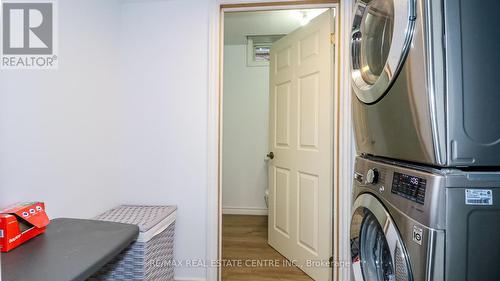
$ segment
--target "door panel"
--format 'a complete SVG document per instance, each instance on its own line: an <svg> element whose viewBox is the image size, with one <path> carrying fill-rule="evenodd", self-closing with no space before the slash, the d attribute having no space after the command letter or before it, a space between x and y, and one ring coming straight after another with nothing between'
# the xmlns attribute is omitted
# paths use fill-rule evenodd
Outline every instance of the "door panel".
<svg viewBox="0 0 500 281"><path fill-rule="evenodd" d="M298 211L299 215L298 234L298 244L313 254L317 256L318 246L318 225L319 221L318 196L318 186L319 180L317 175L311 175L303 173L299 173L298 185L299 193L299 202Z"/></svg>
<svg viewBox="0 0 500 281"><path fill-rule="evenodd" d="M299 149L318 149L319 107L319 73L317 72L310 75L308 75L299 79L299 118L300 122L299 131Z"/></svg>
<svg viewBox="0 0 500 281"><path fill-rule="evenodd" d="M269 163L270 197L269 222L269 244L287 258L297 264L305 272L315 280L329 280L331 271L328 262L331 255L331 246L333 146L333 100L334 80L333 49L331 39L334 23L333 11L328 11L314 19L307 25L295 31L276 42L271 49L270 76L270 147L275 156Z"/></svg>
<svg viewBox="0 0 500 281"><path fill-rule="evenodd" d="M285 147L289 147L290 117L290 82L286 82L286 83L276 86L276 95L275 110L274 110L276 117L275 116L276 128L275 134L276 146Z"/></svg>
<svg viewBox="0 0 500 281"><path fill-rule="evenodd" d="M300 56L299 64L306 59L311 56L320 54L319 53L319 33L315 32L303 39L299 42Z"/></svg>
<svg viewBox="0 0 500 281"><path fill-rule="evenodd" d="M291 54L290 56L291 51L291 47L289 46L287 46L287 47L279 51L276 55L276 68L275 73L278 73L278 71L282 71L286 68L290 67L291 65Z"/></svg>
<svg viewBox="0 0 500 281"><path fill-rule="evenodd" d="M285 236L289 238L289 192L290 174L289 170L276 167L275 170L275 179L274 194L276 194L273 202L276 210L274 220L274 228L279 231Z"/></svg>

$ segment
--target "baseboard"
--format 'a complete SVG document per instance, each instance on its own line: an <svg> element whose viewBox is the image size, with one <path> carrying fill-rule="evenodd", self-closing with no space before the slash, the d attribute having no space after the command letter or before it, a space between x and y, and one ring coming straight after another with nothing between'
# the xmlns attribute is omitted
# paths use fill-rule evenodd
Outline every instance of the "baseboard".
<svg viewBox="0 0 500 281"><path fill-rule="evenodd" d="M247 215L264 216L268 215L268 209L258 208L245 208L223 207L222 212L223 214L236 215Z"/></svg>
<svg viewBox="0 0 500 281"><path fill-rule="evenodd" d="M206 279L205 278L187 277L174 277L174 280L177 281L206 281Z"/></svg>

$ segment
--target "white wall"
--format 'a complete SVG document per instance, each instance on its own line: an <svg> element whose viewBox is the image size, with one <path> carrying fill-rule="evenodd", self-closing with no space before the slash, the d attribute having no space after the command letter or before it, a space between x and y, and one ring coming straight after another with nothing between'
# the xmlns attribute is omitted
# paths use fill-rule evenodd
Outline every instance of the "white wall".
<svg viewBox="0 0 500 281"><path fill-rule="evenodd" d="M246 67L246 45L224 45L223 123L223 151L222 206L225 213L232 213L265 214L267 209L264 199L265 191L267 187L267 163L264 156L268 153L268 114L269 84L269 67Z"/></svg>
<svg viewBox="0 0 500 281"><path fill-rule="evenodd" d="M122 192L123 200L130 203L178 204L175 258L181 260L206 258L206 230L207 142L207 91L208 1L177 0L175 1L137 1L126 3L121 8L121 47L124 90L121 97L125 103L123 124L125 124L125 154ZM178 268L175 276L188 277L204 277L205 268Z"/></svg>
<svg viewBox="0 0 500 281"><path fill-rule="evenodd" d="M136 1L100 0L65 0L59 1L59 71L0 71L0 207L18 201L41 200L46 202L50 217L70 217L89 218L120 203L151 204L178 204L175 258L182 261L206 258L207 164L207 128L208 8L209 0ZM185 279L205 277L205 267L181 267L176 270L176 276Z"/></svg>
<svg viewBox="0 0 500 281"><path fill-rule="evenodd" d="M117 1L87 0L83 1L65 0L59 1L59 70L0 70L0 207L18 201L40 200L46 202L49 216L54 217L91 217L120 202L121 150L122 102L116 66L118 61L115 50L119 47L119 6Z"/></svg>
<svg viewBox="0 0 500 281"><path fill-rule="evenodd" d="M47 202L50 217L90 217L121 202L178 203L179 211L176 238L176 258L204 258L206 245L206 198L207 178L211 176L210 186L215 185L215 175L208 175L207 144L207 108L215 104L208 100L207 80L209 24L208 15L217 12L217 5L208 6L216 0L124 0L121 9L116 0L60 0L59 5L60 54L59 71L0 71L0 206L20 200L42 200ZM176 271L176 276L187 278L203 278L205 270L201 268L184 268ZM117 78L118 59L125 65L138 66L135 70L125 71ZM116 37L118 29L130 26L130 33L123 31L123 41ZM223 0L227 3L257 1ZM217 113L213 111L211 117L213 122ZM274 0L260 0L257 2L270 2ZM129 53L138 56L128 58Z"/></svg>

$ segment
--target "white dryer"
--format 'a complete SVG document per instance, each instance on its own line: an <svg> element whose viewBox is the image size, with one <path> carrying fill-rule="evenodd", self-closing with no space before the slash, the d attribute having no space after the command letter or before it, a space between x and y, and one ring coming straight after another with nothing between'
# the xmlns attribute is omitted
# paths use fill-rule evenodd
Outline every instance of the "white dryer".
<svg viewBox="0 0 500 281"><path fill-rule="evenodd" d="M358 0L355 6L355 15L352 29L351 56L354 120L358 153L438 166L500 166L500 91L497 85L500 60L500 29L498 25L497 1L489 0L479 1L443 0Z"/></svg>

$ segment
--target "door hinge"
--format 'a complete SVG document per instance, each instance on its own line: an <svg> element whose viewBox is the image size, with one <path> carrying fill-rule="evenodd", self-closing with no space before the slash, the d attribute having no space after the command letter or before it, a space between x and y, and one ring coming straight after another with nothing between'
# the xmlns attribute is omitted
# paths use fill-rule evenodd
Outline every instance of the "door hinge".
<svg viewBox="0 0 500 281"><path fill-rule="evenodd" d="M330 33L330 41L332 45L335 45L336 41L336 38L335 33Z"/></svg>
<svg viewBox="0 0 500 281"><path fill-rule="evenodd" d="M333 256L329 258L329 264L330 268L333 268L333 265L334 261Z"/></svg>

